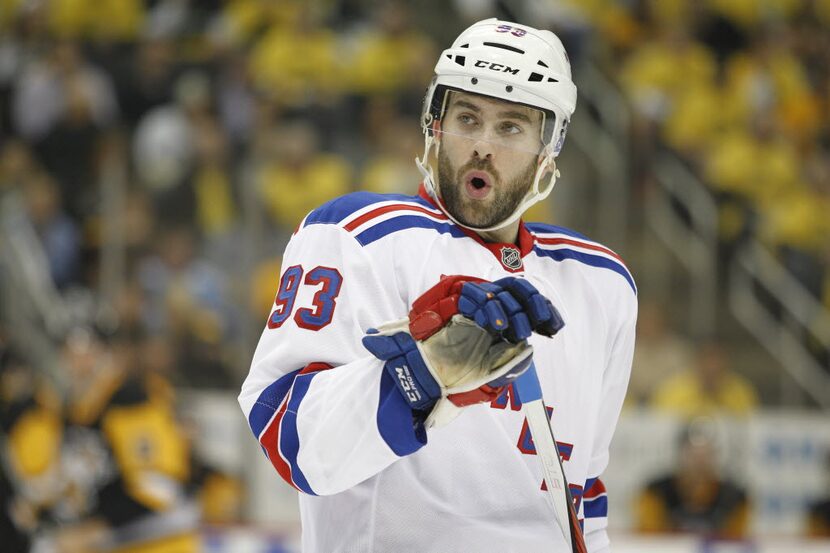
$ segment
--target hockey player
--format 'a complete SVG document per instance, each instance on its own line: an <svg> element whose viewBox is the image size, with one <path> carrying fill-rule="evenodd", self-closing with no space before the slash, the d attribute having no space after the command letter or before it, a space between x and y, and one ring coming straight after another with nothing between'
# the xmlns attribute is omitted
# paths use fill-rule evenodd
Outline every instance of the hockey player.
<svg viewBox="0 0 830 553"><path fill-rule="evenodd" d="M568 60L560 41L553 33L490 18L470 26L440 57L426 95L422 120L426 151L417 163L425 177L418 196L355 193L334 200L307 214L286 248L279 288L239 399L253 432L279 475L299 491L304 552L570 552L542 486L542 470L511 382L534 361L589 552L608 551L606 494L600 477L608 462L608 449L627 385L634 342L637 291L629 271L614 252L572 231L559 227L521 222L523 212L549 194L558 175L555 164L577 99Z"/></svg>

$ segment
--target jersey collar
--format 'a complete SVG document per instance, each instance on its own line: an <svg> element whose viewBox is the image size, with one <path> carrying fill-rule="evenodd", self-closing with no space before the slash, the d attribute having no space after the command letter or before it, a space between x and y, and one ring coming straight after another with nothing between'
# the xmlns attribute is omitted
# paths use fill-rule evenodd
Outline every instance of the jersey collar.
<svg viewBox="0 0 830 553"><path fill-rule="evenodd" d="M520 218L517 240L517 244L509 243L492 243L486 242L475 232L460 225L456 225L466 235L491 252L499 261L504 269L510 272L520 272L524 271L523 258L532 251L534 243L534 237L527 229L524 223ZM442 209L426 190L422 182L417 195L437 208Z"/></svg>

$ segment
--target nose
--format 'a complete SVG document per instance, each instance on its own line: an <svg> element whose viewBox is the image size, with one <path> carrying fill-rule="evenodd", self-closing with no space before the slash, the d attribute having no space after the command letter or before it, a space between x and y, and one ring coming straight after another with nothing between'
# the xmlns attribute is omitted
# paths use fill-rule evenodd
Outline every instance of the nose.
<svg viewBox="0 0 830 553"><path fill-rule="evenodd" d="M492 160L494 149L494 147L492 143L486 140L477 140L473 145L473 157L478 157L484 159Z"/></svg>

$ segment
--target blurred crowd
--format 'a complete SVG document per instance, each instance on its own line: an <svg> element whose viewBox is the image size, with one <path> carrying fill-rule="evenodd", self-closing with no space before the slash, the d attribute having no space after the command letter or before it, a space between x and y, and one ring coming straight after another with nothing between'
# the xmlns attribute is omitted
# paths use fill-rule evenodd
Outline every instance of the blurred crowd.
<svg viewBox="0 0 830 553"><path fill-rule="evenodd" d="M664 150L673 153L706 185L718 208L719 270L722 279L736 250L752 239L764 244L814 298L830 309L830 144L830 2L823 0L649 0L633 2L590 0L580 12L605 37L598 59L616 79L634 111L630 139L633 193L643 198L654 189L653 163ZM748 416L761 406L756 383L735 371L729 345L718 339L690 340L672 326L664 306L648 299L641 302L637 346L626 405L643 406L690 422L677 439L677 467L647 484L634 504L637 529L644 532L694 532L727 539L746 537L750 533L752 502L741 482L717 463L715 440L700 418ZM829 480L815 503L805 507L805 534L830 537ZM808 337L816 359L830 370L830 353ZM807 332L829 334L830 329L814 324ZM772 311L781 313L781 306L766 298Z"/></svg>
<svg viewBox="0 0 830 553"><path fill-rule="evenodd" d="M618 68L618 79L634 109L635 117L631 139L637 171L634 184L647 194L653 178L648 169L661 150L670 149L705 183L718 208L719 262L724 276L735 251L750 239L766 246L812 297L830 309L830 194L830 3L825 0L712 0L700 1L671 0L646 2L645 17L625 26L630 32L615 40L609 57ZM805 339L818 361L830 369L830 352L814 343L822 339ZM830 337L830 329L817 319L805 328L807 335ZM772 312L784 311L778 301L765 298Z"/></svg>
<svg viewBox="0 0 830 553"><path fill-rule="evenodd" d="M709 186L720 206L720 237L726 245L751 234L779 252L783 261L815 296L829 301L826 278L830 229L826 214L830 196L830 2L823 0L755 0L690 2L682 0L648 1L647 24L631 30L633 35L616 42L614 52L619 62L619 78L638 115L634 140L641 161L647 162L657 148L666 146L677 152Z"/></svg>
<svg viewBox="0 0 830 553"><path fill-rule="evenodd" d="M31 531L63 520L104 522L111 529L197 504L216 521L235 521L239 496L234 479L200 463L189 446L187 427L175 416L177 387L236 390L274 297L282 248L307 211L332 197L356 190L414 193L421 178L412 161L422 147L418 115L439 49L465 24L484 17L513 15L559 32L574 62L589 54L618 81L636 117L626 150L633 156L633 194L649 193L649 164L662 149L670 149L703 178L718 201L724 255L749 235L768 244L811 293L830 307L830 167L830 1L826 0L471 0L411 2L391 0L0 0L0 227L0 260L22 265L11 240L28 228L71 325L54 332L55 355L31 360L20 346L15 314L0 308L3 444L8 456L22 455L15 447L36 437L40 446L6 467L2 496L20 498L4 523ZM731 371L727 347L715 340L693 345L671 332L659 305L644 306L629 402L685 416L751 413L760 402L751 382ZM98 473L71 454L96 441L113 462ZM64 539L64 550L84 551L83 539L122 539L97 527ZM0 285L5 294L23 294L11 271L1 270ZM186 540L187 517L171 535ZM130 422L137 411L147 423ZM643 508L656 509L653 496ZM540 209L530 218L547 219Z"/></svg>
<svg viewBox="0 0 830 553"><path fill-rule="evenodd" d="M405 3L267 1L15 0L0 2L0 261L0 451L0 537L3 551L78 552L100 551L178 553L197 550L201 524L232 524L243 519L243 475L227 475L198 457L190 424L178 414L178 388L236 391L271 302L279 272L279 255L292 231L310 208L358 188L382 192L415 192L419 179L413 160L421 143L417 117L436 54L433 40L413 25L413 10ZM27 340L33 334L48 335L49 355ZM37 262L48 277L33 280L26 267ZM23 311L23 295L36 309Z"/></svg>
<svg viewBox="0 0 830 553"><path fill-rule="evenodd" d="M357 2L212 2L113 0L105 1L6 1L0 15L0 129L0 190L6 196L18 195L46 257L53 282L59 291L85 290L97 300L104 289L121 325L133 323L168 344L179 369L170 375L179 385L230 388L237 385L239 360L225 345L240 343L241 320L261 319L271 300L277 258L293 228L312 207L357 188L379 191L415 191L419 178L412 161L418 149L420 97L431 73L436 50L431 39L412 26L412 12L405 3L389 2L374 10ZM121 272L101 274L107 255L121 255Z"/></svg>
<svg viewBox="0 0 830 553"><path fill-rule="evenodd" d="M110 333L100 328L76 325L64 338L58 359L67 379L64 387L58 388L11 348L4 336L0 336L0 418L2 457L0 468L0 542L7 553L85 553L96 551L159 553L195 553L200 551L200 524L225 524L241 520L244 490L239 479L207 464L195 454L192 442L198 438L176 414L175 393L166 378L143 362L135 350L140 343L129 333Z"/></svg>

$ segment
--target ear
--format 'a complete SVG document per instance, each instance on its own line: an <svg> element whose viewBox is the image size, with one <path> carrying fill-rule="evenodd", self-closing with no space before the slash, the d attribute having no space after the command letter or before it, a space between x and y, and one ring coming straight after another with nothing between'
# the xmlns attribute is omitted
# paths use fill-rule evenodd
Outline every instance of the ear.
<svg viewBox="0 0 830 553"><path fill-rule="evenodd" d="M434 139L436 143L440 143L441 137L441 120L433 120L431 127L432 132Z"/></svg>

